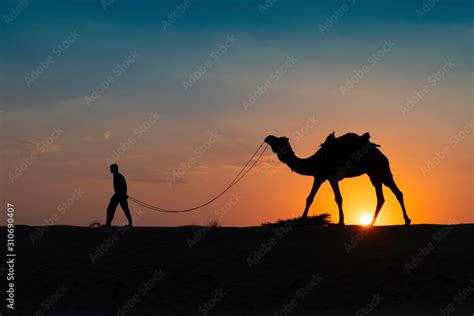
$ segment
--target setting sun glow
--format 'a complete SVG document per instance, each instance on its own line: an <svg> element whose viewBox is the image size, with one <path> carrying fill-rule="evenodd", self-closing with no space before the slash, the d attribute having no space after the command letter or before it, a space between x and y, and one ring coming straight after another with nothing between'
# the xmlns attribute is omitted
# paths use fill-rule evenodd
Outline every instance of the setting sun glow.
<svg viewBox="0 0 474 316"><path fill-rule="evenodd" d="M360 224L366 226L370 224L372 220L372 216L370 214L366 213L362 215L361 214L360 220Z"/></svg>

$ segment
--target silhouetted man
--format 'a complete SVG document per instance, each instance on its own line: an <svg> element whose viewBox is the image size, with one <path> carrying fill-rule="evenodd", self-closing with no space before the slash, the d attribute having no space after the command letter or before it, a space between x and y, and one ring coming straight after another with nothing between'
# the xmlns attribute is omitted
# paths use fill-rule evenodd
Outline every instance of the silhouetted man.
<svg viewBox="0 0 474 316"><path fill-rule="evenodd" d="M114 214L119 203L123 210L129 222L128 226L132 226L132 219L128 204L127 186L126 181L124 176L118 172L118 164L110 164L110 171L113 175L114 194L111 198L107 210L107 217L105 226L110 226L114 216Z"/></svg>

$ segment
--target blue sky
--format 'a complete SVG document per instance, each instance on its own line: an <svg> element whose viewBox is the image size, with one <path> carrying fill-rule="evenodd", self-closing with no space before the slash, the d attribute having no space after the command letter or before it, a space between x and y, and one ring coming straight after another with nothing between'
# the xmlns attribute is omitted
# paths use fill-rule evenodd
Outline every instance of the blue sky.
<svg viewBox="0 0 474 316"><path fill-rule="evenodd" d="M294 55L309 65L357 65L384 40L397 41L398 53L388 61L397 73L404 71L417 71L421 74L445 55L455 56L461 69L472 70L472 53L471 35L472 1L439 1L427 14L419 18L415 11L423 6L423 1L357 1L351 6L348 1L301 1L297 3L289 1L277 1L262 14L258 11L265 1L192 1L183 14L179 16L170 28L163 30L162 24L182 1L145 1L133 2L116 0L104 11L100 1L64 1L31 2L15 20L2 26L2 37L5 44L1 56L7 108L49 106L57 102L85 95L134 49L142 56L126 75L110 89L127 93L147 93L151 90L165 98L169 92L172 96L212 104L222 102L222 98L209 94L208 90L220 84L225 93L240 95L247 88L238 79L248 71L265 75L287 55ZM215 68L219 71L230 70L225 79L233 86L231 90L223 84L221 73L207 76L191 94L183 94L181 84L186 75L206 59L211 51L223 43L230 33L239 40ZM25 88L24 78L51 54L52 49L65 40L72 30L81 36L55 62L31 88ZM324 35L317 27L344 5L350 7ZM4 17L17 5L16 0L2 3ZM254 86L260 79L257 75L246 79L247 86ZM235 91L234 83L243 91ZM407 65L409 59L417 63Z"/></svg>

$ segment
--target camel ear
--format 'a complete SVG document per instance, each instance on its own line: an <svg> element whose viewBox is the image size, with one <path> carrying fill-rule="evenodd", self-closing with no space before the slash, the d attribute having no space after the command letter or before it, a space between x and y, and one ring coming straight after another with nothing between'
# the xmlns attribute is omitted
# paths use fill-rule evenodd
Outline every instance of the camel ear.
<svg viewBox="0 0 474 316"><path fill-rule="evenodd" d="M285 136L285 137L282 138L286 141L289 141L289 138Z"/></svg>

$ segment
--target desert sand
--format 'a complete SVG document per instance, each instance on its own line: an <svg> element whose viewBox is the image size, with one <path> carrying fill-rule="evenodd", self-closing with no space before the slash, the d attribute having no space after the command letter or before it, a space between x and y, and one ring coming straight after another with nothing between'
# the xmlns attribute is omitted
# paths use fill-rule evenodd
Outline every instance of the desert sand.
<svg viewBox="0 0 474 316"><path fill-rule="evenodd" d="M365 228L357 226L283 227L211 228L194 226L178 227L93 228L66 226L34 227L16 226L16 290L15 315L125 315L397 315L474 315L474 225L412 225ZM5 226L0 231L5 236Z"/></svg>

